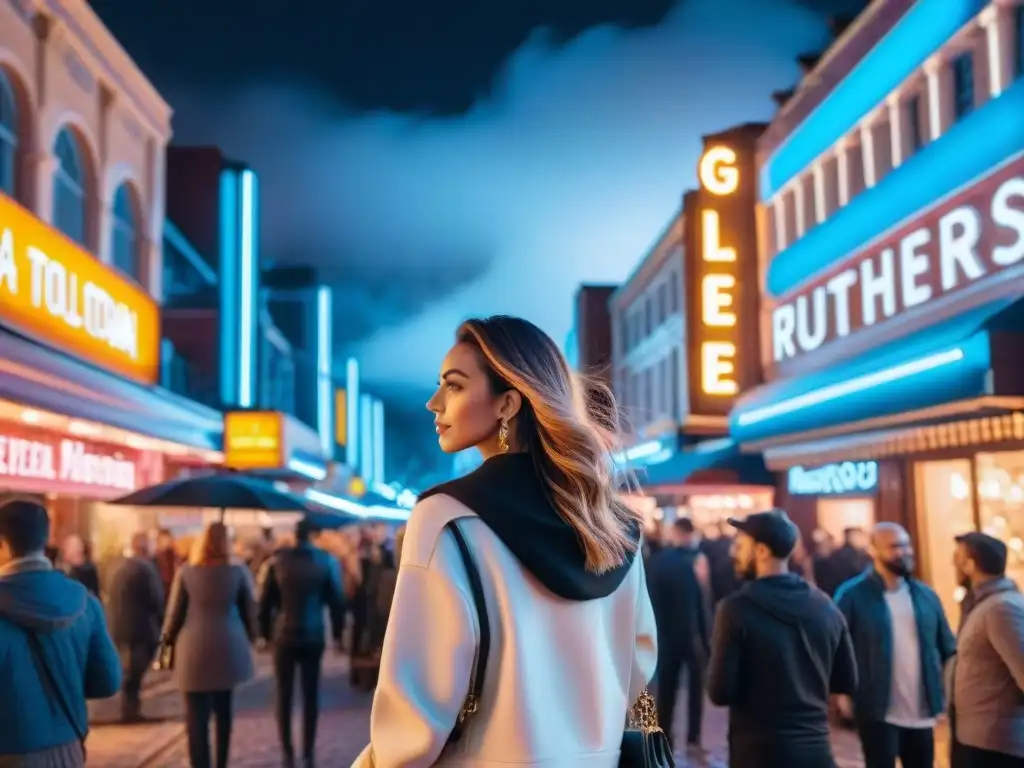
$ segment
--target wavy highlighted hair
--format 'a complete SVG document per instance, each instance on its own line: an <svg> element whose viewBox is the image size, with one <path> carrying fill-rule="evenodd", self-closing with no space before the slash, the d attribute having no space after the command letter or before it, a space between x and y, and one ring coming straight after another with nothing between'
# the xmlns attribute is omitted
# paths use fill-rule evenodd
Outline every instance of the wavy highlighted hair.
<svg viewBox="0 0 1024 768"><path fill-rule="evenodd" d="M618 489L625 478L618 477L612 456L619 446L619 421L613 394L602 382L575 374L554 341L538 327L518 317L495 316L465 321L457 331L457 340L476 348L496 394L515 389L522 397L522 407L510 424L514 446L531 454L539 474L547 483L553 504L566 522L575 530L586 556L587 569L600 574L623 564L638 546L635 534L640 518L619 496Z"/></svg>

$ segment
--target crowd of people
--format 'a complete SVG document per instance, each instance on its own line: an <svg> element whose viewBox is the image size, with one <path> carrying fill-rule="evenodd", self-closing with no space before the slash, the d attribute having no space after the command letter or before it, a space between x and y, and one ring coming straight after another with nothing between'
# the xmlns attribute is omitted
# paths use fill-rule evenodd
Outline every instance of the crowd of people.
<svg viewBox="0 0 1024 768"><path fill-rule="evenodd" d="M270 653L276 685L276 712L284 766L314 765L322 660L331 640L334 652L351 654L352 684L367 691L373 688L397 573L397 555L403 538L384 525L357 526L337 533L318 533L301 521L290 534L274 537L269 531L253 540L235 540L224 523L208 524L199 536L177 541L168 530L134 533L122 559L100 570L79 536L69 536L58 548L50 545L50 522L46 509L32 499L15 499L0 506L0 673L25 695L0 700L0 767L9 768L83 767L89 722L86 700L121 695L121 721L126 724L146 722L142 694L145 677L154 669L165 670L183 695L190 764L195 768L229 765L234 690L254 676L256 653ZM290 724L297 676L300 685L303 728L299 751L295 749ZM214 744L210 743L210 721L214 723Z"/></svg>
<svg viewBox="0 0 1024 768"><path fill-rule="evenodd" d="M666 767L665 755L636 755L665 736L674 741L675 703L682 678L688 678L687 752L700 752L704 694L729 711L729 761L734 768L835 768L830 731L839 722L856 729L868 768L929 768L936 764L935 730L941 719L949 722L952 768L1022 768L1024 764L1024 594L1007 574L1008 546L980 531L958 536L949 548L965 594L959 617L947 617L933 589L915 577L914 544L902 526L884 521L868 532L848 529L841 544L816 531L807 549L796 526L782 510L759 512L701 530L685 516L645 539L636 511L625 501L611 455L614 398L588 398L553 340L526 320L502 316L464 322L442 365L437 390L429 402L441 448L452 454L475 446L486 459L476 471L423 493L403 537L379 526L319 537L301 523L291 539L233 543L224 523L211 523L184 553L168 532L137 534L107 583L97 575L81 542L65 541L59 558L48 556L50 518L37 502L21 498L0 505L0 675L19 695L0 698L0 768L79 768L84 765L88 698L109 697L122 688L126 721L142 720L142 682L152 663L171 671L184 696L191 766L228 766L234 689L254 675L254 649L272 651L283 763L313 765L321 665L329 644L351 654L352 684L374 691L370 739L353 768L514 765L547 768ZM649 703L648 684L654 684L661 731L627 716L634 702ZM296 676L302 682L304 723L301 747L295 751L290 726Z"/></svg>
<svg viewBox="0 0 1024 768"><path fill-rule="evenodd" d="M659 637L657 697L662 730L674 737L674 710L683 670L688 680L687 752L700 755L704 691L715 704L730 707L730 764L744 768L831 765L830 727L855 728L867 768L929 768L936 765L935 727L946 719L953 737L950 760L954 768L1020 768L1024 763L1024 600L1016 584L1006 576L1007 548L998 538L970 532L950 544L965 593L955 636L936 592L915 577L914 547L907 531L895 523L878 523L870 532L848 528L838 548L820 531L811 538L819 545L810 557L801 553L797 527L779 510L732 521L736 536L717 525L702 533L685 517L649 539L646 566Z"/></svg>

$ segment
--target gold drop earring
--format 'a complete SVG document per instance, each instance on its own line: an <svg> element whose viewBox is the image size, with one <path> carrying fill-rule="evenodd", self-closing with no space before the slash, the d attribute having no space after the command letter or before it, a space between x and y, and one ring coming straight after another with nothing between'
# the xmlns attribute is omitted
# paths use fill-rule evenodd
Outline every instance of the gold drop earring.
<svg viewBox="0 0 1024 768"><path fill-rule="evenodd" d="M508 434L508 425L507 421L503 419L500 424L498 432L498 446L501 453L507 453L509 449Z"/></svg>

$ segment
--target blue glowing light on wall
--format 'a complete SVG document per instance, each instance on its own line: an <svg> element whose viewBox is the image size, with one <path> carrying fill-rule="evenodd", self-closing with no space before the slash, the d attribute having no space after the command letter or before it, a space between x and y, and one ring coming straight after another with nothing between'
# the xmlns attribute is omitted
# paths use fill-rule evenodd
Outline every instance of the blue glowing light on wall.
<svg viewBox="0 0 1024 768"><path fill-rule="evenodd" d="M375 479L373 473L374 468L373 441L373 399L368 393L359 395L359 437L360 453L359 464L362 477L370 483Z"/></svg>
<svg viewBox="0 0 1024 768"><path fill-rule="evenodd" d="M219 227L220 231L219 280L220 303L219 324L220 390L222 402L229 407L237 404L239 389L238 364L239 357L238 336L240 313L238 289L239 283L238 257L239 223L238 211L240 194L238 174L231 170L221 172L219 183Z"/></svg>
<svg viewBox="0 0 1024 768"><path fill-rule="evenodd" d="M873 240L936 202L988 174L1004 163L1013 160L1024 148L1024 79L1018 79L1009 88L951 127L947 133L924 147L870 189L863 192L825 221L817 225L789 247L775 256L768 268L766 283L769 293L779 296L816 277L818 273L845 257L859 251Z"/></svg>
<svg viewBox="0 0 1024 768"><path fill-rule="evenodd" d="M257 301L258 251L257 180L252 170L244 170L241 175L241 243L240 274L239 351L238 358L239 372L238 405L244 408L253 407L254 401L255 327L256 323L255 306Z"/></svg>
<svg viewBox="0 0 1024 768"><path fill-rule="evenodd" d="M328 459L333 457L335 435L334 424L333 362L332 319L332 292L329 287L321 286L317 294L317 372L318 378L317 401L318 430L325 455Z"/></svg>
<svg viewBox="0 0 1024 768"><path fill-rule="evenodd" d="M983 311L968 313L955 321L892 344L875 353L815 374L776 382L758 388L743 396L730 415L730 434L738 441L746 443L870 419L900 414L984 395L991 364L989 335L987 330L977 331Z"/></svg>
<svg viewBox="0 0 1024 768"><path fill-rule="evenodd" d="M986 0L918 0L895 26L857 64L837 86L787 138L762 168L760 184L762 199L769 199L854 127L925 63L928 58L988 4Z"/></svg>
<svg viewBox="0 0 1024 768"><path fill-rule="evenodd" d="M359 364L355 358L348 358L346 366L346 403L347 413L346 424L347 428L346 453L346 462L352 469L359 468L360 448L359 439L361 430L359 420L360 384Z"/></svg>
<svg viewBox="0 0 1024 768"><path fill-rule="evenodd" d="M384 404L380 399L375 399L373 405L373 433L374 447L373 480L380 484L384 483L385 477L385 411Z"/></svg>

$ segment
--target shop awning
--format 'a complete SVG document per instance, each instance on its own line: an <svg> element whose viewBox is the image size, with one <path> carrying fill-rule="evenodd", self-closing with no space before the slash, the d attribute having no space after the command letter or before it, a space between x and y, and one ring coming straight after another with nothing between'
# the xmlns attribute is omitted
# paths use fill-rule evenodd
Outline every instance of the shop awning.
<svg viewBox="0 0 1024 768"><path fill-rule="evenodd" d="M935 406L999 393L993 391L991 332L1002 329L1009 319L1016 325L1022 308L1006 299L981 307L919 334L893 342L872 353L807 376L777 381L744 394L730 415L730 435L744 446L760 450L766 444L796 434L924 410Z"/></svg>
<svg viewBox="0 0 1024 768"><path fill-rule="evenodd" d="M771 485L773 481L760 456L743 454L738 443L730 439L718 439L707 441L679 451L666 461L648 466L636 474L643 488L690 483L701 480L701 476L720 484L724 482L755 485Z"/></svg>
<svg viewBox="0 0 1024 768"><path fill-rule="evenodd" d="M108 374L57 352L30 342L15 334L0 330L0 398L84 420L97 422L171 442L209 450L221 450L223 419L219 412L156 387L148 388Z"/></svg>

